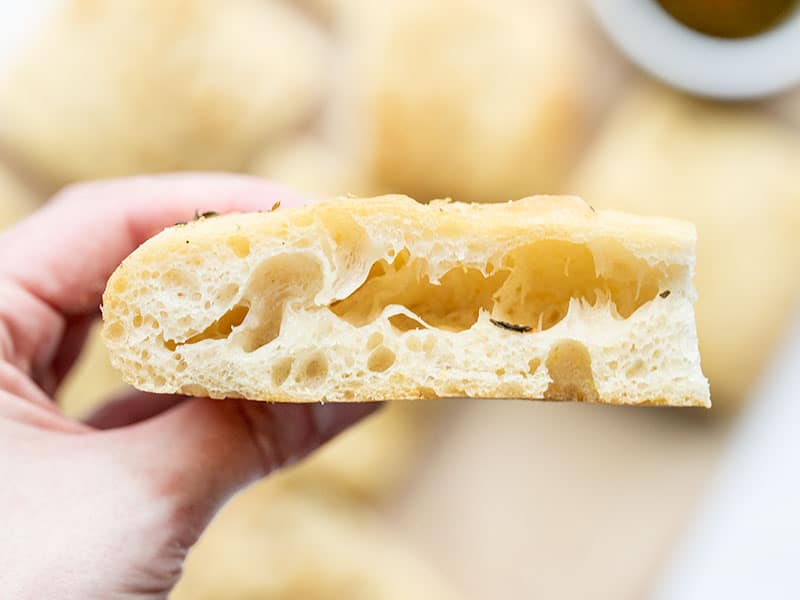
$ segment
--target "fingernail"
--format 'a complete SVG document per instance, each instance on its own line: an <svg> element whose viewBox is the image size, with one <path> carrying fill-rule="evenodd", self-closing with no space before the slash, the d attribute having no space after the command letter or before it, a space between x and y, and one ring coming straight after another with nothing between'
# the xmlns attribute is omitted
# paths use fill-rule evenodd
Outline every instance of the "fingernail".
<svg viewBox="0 0 800 600"><path fill-rule="evenodd" d="M362 403L332 403L315 405L313 409L313 416L318 433L325 440L330 439L360 420L376 411L382 404L377 402L366 402Z"/></svg>

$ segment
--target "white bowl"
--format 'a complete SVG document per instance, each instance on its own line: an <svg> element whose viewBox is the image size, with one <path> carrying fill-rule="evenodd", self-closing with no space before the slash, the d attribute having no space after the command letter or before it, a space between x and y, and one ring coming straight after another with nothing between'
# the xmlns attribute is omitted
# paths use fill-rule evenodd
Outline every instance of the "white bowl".
<svg viewBox="0 0 800 600"><path fill-rule="evenodd" d="M589 0L592 8L602 26L612 39L629 58L651 74L671 85L699 95L725 99L747 99L773 94L800 82L800 10L796 10L777 27L757 36L737 39L717 38L694 31L673 18L654 0Z"/></svg>

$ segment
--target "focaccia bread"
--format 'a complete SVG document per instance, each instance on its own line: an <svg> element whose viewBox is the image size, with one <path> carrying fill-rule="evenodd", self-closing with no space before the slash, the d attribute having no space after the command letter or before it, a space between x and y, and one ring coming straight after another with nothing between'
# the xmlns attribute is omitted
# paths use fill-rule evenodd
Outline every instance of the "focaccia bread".
<svg viewBox="0 0 800 600"><path fill-rule="evenodd" d="M296 8L280 0L64 0L57 5L0 85L0 137L13 155L55 188L70 181L179 170L241 170L262 145L281 138L313 117L323 97L327 46L323 35Z"/></svg>
<svg viewBox="0 0 800 600"><path fill-rule="evenodd" d="M103 300L104 336L113 362L130 384L147 391L290 402L355 401L448 397L522 398L630 404L709 405L709 386L701 372L693 314L694 226L685 222L598 210L576 197L537 197L496 205L474 205L437 201L425 206L401 195L369 199L341 199L294 209L208 218L164 230L128 257L110 278Z"/></svg>
<svg viewBox="0 0 800 600"><path fill-rule="evenodd" d="M500 202L537 192L556 193L579 152L589 111L587 71L581 47L584 39L576 18L576 3L527 0L384 0L380 2L328 0L334 7L333 29L340 45L334 89L326 121L331 136L345 140L349 152L381 189L404 192L424 201L445 196L461 201Z"/></svg>
<svg viewBox="0 0 800 600"><path fill-rule="evenodd" d="M247 170L250 173L284 185L300 192L322 198L330 198L345 195L363 196L374 195L376 187L362 167L333 143L312 135L305 135L288 139L280 143L272 143L256 156Z"/></svg>

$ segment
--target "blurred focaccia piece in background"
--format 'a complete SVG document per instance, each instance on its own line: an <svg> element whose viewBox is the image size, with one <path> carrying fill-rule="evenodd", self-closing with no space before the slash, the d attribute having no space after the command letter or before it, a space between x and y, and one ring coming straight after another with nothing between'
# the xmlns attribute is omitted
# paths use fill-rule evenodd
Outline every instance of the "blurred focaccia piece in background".
<svg viewBox="0 0 800 600"><path fill-rule="evenodd" d="M312 493L324 494L334 492L361 502L380 504L390 501L409 484L414 468L423 458L433 442L432 436L441 422L442 407L436 402L424 404L397 401L388 403L376 414L342 434L299 464L278 475L286 485Z"/></svg>
<svg viewBox="0 0 800 600"><path fill-rule="evenodd" d="M10 168L0 162L0 230L13 224L35 210L38 205L36 195L30 190L25 185Z"/></svg>
<svg viewBox="0 0 800 600"><path fill-rule="evenodd" d="M391 0L371 3L351 1L339 4L332 32L342 47L336 86L325 126L350 144L349 150L381 189L407 194L422 200L446 197L464 201L501 201L533 194L557 192L579 144L586 110L579 34L570 4L527 0L436 0Z"/></svg>
<svg viewBox="0 0 800 600"><path fill-rule="evenodd" d="M409 600L454 600L458 597L434 568L420 559L369 509L357 506L330 493L326 495L298 494L290 489L262 482L242 493L225 507L189 554L182 579L170 596L171 600L214 600L222 598L234 600Z"/></svg>
<svg viewBox="0 0 800 600"><path fill-rule="evenodd" d="M655 85L642 85L628 96L609 119L574 178L568 191L591 198L595 206L677 217L693 221L698 228L696 286L700 297L695 308L703 369L710 380L714 407L734 407L743 399L784 331L800 291L800 153L800 136L751 107L719 104L689 98Z"/></svg>
<svg viewBox="0 0 800 600"><path fill-rule="evenodd" d="M363 196L372 194L375 188L368 176L351 158L332 143L311 135L304 135L269 145L254 159L248 171L253 174L272 180L313 196L322 198L349 195Z"/></svg>
<svg viewBox="0 0 800 600"><path fill-rule="evenodd" d="M293 6L279 0L68 0L52 17L2 85L0 99L0 138L26 165L56 185L76 180L173 170L241 170L262 143L306 122L318 108L324 86L325 39L312 22Z"/></svg>

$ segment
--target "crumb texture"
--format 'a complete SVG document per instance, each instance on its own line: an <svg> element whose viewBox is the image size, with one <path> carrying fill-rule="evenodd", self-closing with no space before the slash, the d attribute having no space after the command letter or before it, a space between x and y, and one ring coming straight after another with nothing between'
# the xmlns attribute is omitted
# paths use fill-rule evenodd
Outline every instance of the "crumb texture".
<svg viewBox="0 0 800 600"><path fill-rule="evenodd" d="M709 405L708 385L700 369L693 310L694 229L683 222L593 210L578 198L537 197L499 205L472 205L443 202L422 205L402 196L367 199L342 199L293 210L208 218L165 230L131 255L110 278L104 299L104 336L114 364L134 386L151 391L283 401L353 401L447 397L527 398L634 404Z"/></svg>

